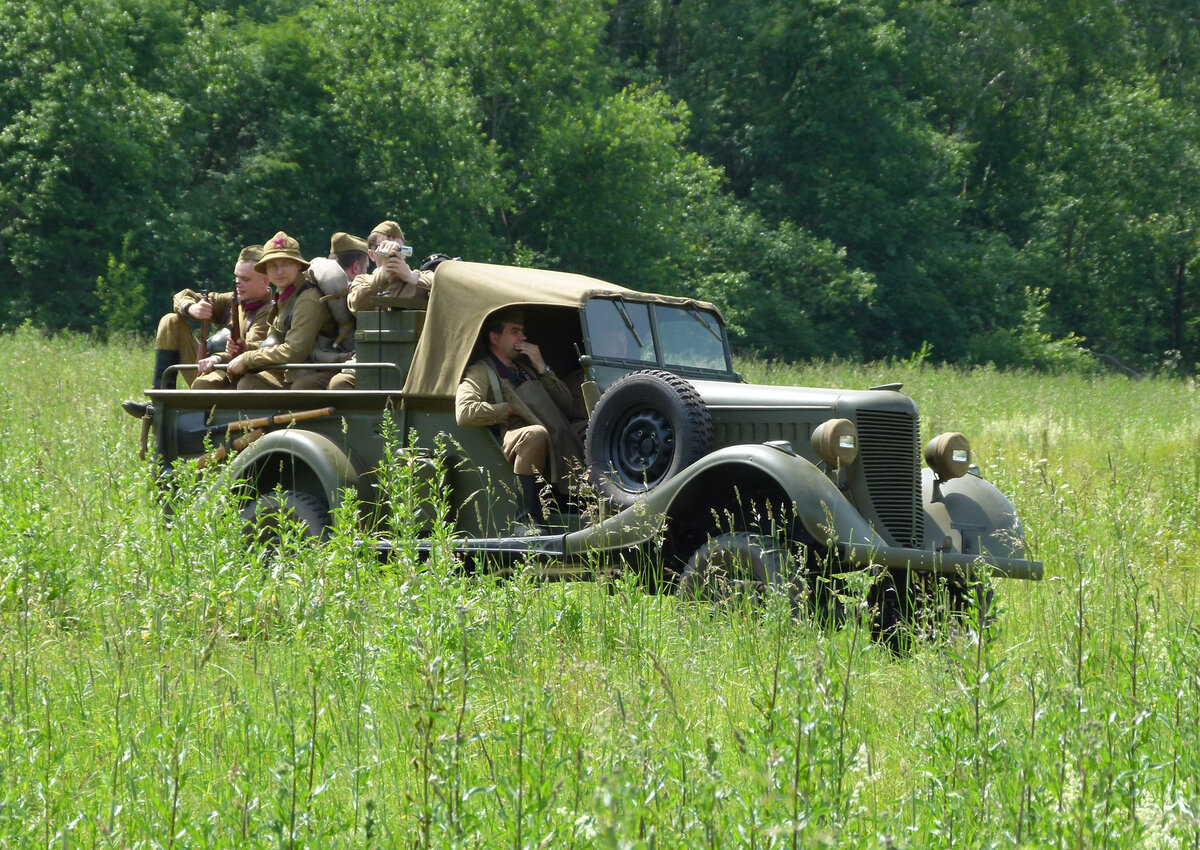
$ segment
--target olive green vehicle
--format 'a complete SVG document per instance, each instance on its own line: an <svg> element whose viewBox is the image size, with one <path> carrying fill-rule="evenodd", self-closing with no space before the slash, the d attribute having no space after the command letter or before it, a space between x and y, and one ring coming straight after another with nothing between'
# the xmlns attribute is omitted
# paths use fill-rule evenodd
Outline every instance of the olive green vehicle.
<svg viewBox="0 0 1200 850"><path fill-rule="evenodd" d="M248 419L331 408L332 413L272 428L230 458L231 472L251 494L245 514L250 520L285 505L317 535L348 492L361 502L364 533L380 528L375 475L385 452L384 415L388 410L405 455L421 474L444 485L456 550L470 563L505 568L519 562L548 574L587 577L600 569L653 565L688 591L716 590L719 577L764 584L788 582L787 565L874 568L895 579L941 575L960 588L978 573L1038 580L1043 566L1028 558L1021 524L1010 500L979 475L962 434L931 435L923 452L917 405L895 385L855 391L747 384L733 369L724 321L713 305L690 299L647 294L575 274L446 260L437 268L432 297L423 305L379 299L380 311L358 314L356 390L320 392L149 390L158 455L165 464L211 451L204 438L224 440L227 425ZM523 308L527 333L557 374L578 379L587 428L586 511L567 509L550 514L548 535L518 536L519 506L512 471L490 429L457 425L453 398L463 370L479 352L480 331L490 313L510 307ZM381 539L377 548L386 555L394 543Z"/></svg>

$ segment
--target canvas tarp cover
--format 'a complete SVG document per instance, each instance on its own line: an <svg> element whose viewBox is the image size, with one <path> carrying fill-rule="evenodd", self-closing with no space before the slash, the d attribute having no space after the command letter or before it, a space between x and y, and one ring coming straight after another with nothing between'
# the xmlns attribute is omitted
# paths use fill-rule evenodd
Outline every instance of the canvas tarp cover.
<svg viewBox="0 0 1200 850"><path fill-rule="evenodd" d="M492 312L507 307L529 305L581 307L590 295L631 293L630 289L585 276L563 272L446 260L438 266L423 329L404 388L404 395L427 398L453 398L485 319Z"/></svg>

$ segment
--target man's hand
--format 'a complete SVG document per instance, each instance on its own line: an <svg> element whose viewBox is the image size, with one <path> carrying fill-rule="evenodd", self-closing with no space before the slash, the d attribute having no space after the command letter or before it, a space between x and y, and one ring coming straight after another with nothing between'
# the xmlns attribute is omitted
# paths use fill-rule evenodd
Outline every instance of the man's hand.
<svg viewBox="0 0 1200 850"><path fill-rule="evenodd" d="M214 366L220 359L216 356L211 356L199 360L197 364L197 375L203 375L213 371Z"/></svg>
<svg viewBox="0 0 1200 850"><path fill-rule="evenodd" d="M237 355L228 365L227 372L231 377L236 378L243 376L247 372L244 362L244 355Z"/></svg>
<svg viewBox="0 0 1200 850"><path fill-rule="evenodd" d="M393 254L388 256L382 266L385 275L390 283L415 284L418 278L417 273L411 269L403 256Z"/></svg>
<svg viewBox="0 0 1200 850"><path fill-rule="evenodd" d="M211 319L213 315L213 307L212 302L207 299L203 299L186 307L185 312L189 317L198 320Z"/></svg>
<svg viewBox="0 0 1200 850"><path fill-rule="evenodd" d="M513 344L513 348L517 353L528 359L535 371L540 375L547 370L546 364L540 352L539 346L527 340Z"/></svg>
<svg viewBox="0 0 1200 850"><path fill-rule="evenodd" d="M240 339L235 339L231 336L227 341L226 349L226 353L232 358L236 357L244 352L248 350L244 338Z"/></svg>

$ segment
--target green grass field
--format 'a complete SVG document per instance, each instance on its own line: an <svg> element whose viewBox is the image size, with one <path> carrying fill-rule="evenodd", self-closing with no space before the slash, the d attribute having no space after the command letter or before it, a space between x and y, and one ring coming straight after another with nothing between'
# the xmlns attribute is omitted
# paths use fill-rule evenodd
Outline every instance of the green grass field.
<svg viewBox="0 0 1200 850"><path fill-rule="evenodd" d="M855 617L833 631L793 617L784 601L727 610L646 593L633 578L580 585L462 576L448 560L376 562L346 527L321 549L297 547L284 564L242 543L236 506L223 497L218 469L173 501L174 522L164 521L151 464L136 457L137 423L117 407L145 386L152 356L144 344L103 344L23 330L0 340L0 846L425 847L1200 847L1200 428L1195 381L963 371L918 364L739 364L751 381L858 387L900 380L922 408L924 434L953 429L969 434L980 468L1017 504L1046 577L1041 583L996 582L998 618L989 629L959 623L901 657L870 641Z"/></svg>

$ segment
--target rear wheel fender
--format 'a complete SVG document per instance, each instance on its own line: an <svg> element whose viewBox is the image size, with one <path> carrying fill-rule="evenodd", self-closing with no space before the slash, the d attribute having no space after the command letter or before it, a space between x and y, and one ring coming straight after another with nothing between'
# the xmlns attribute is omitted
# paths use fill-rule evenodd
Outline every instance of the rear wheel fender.
<svg viewBox="0 0 1200 850"><path fill-rule="evenodd" d="M277 488L316 495L333 511L341 505L343 489L349 487L355 490L360 501L368 501L371 494L348 454L330 438L318 433L296 429L285 429L268 433L235 457L230 467L234 477L248 483L254 494L270 493Z"/></svg>

